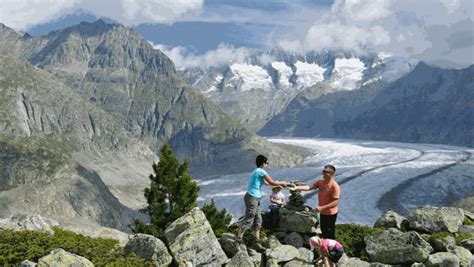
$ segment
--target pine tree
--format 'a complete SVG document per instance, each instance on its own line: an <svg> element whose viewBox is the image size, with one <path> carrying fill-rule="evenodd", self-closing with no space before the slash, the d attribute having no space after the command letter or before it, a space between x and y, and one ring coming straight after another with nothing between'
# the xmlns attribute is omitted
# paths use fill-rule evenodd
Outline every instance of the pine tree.
<svg viewBox="0 0 474 267"><path fill-rule="evenodd" d="M188 162L181 163L173 156L171 148L165 143L161 150L159 163L153 163L153 168L155 175L150 175L151 184L150 187L145 189L145 195L148 205L143 211L150 216L150 224L146 224L140 221L135 221L135 232L145 233L160 237L164 237L164 230L169 224L195 207L198 195L199 187L192 179L188 172Z"/></svg>
<svg viewBox="0 0 474 267"><path fill-rule="evenodd" d="M212 228L214 233L218 238L222 236L222 234L226 232L229 225L232 219L231 215L227 213L226 209L220 210L217 209L214 199L211 199L211 203L209 204L206 203L202 208L202 210L210 224Z"/></svg>

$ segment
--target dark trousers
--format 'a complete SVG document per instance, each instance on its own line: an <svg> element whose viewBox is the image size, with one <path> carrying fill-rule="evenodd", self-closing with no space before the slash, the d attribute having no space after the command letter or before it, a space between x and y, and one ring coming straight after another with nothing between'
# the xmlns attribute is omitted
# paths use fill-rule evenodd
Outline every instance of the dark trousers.
<svg viewBox="0 0 474 267"><path fill-rule="evenodd" d="M337 217L337 213L333 215L326 215L320 214L320 226L322 233L322 237L326 239L331 239L336 240L335 235L335 225Z"/></svg>

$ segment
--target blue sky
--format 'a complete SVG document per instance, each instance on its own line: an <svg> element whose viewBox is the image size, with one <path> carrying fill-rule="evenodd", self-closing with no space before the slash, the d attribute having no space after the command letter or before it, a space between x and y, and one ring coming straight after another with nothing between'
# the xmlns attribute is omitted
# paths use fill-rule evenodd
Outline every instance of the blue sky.
<svg viewBox="0 0 474 267"><path fill-rule="evenodd" d="M318 51L326 49L341 50L348 50L358 53L388 52L394 55L415 58L437 65L448 67L464 67L474 63L474 28L473 17L474 9L472 0L296 0L289 1L277 0L270 1L240 0L30 0L0 0L0 22L19 31L39 35L84 21L93 21L100 17L135 28L148 40L155 44L166 53L178 53L181 59L209 54L215 55L224 47L228 53L233 49L252 48L269 49L277 47L294 51Z"/></svg>

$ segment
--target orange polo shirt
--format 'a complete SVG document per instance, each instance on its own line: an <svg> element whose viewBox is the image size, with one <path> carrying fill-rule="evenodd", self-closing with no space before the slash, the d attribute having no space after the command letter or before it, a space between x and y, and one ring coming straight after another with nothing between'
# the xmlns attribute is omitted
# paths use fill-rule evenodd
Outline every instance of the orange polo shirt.
<svg viewBox="0 0 474 267"><path fill-rule="evenodd" d="M328 204L339 198L340 194L340 188L336 181L335 182L333 178L329 183L323 179L319 179L314 183L314 187L319 189L318 196L319 206L323 206ZM320 213L320 214L327 215L333 215L337 213L338 212L338 208L336 205L335 207L327 209L323 209Z"/></svg>

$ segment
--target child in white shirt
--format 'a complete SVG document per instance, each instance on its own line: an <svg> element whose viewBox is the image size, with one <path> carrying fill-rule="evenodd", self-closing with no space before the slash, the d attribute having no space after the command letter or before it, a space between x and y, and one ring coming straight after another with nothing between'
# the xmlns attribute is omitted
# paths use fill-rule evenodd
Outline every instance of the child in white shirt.
<svg viewBox="0 0 474 267"><path fill-rule="evenodd" d="M280 191L282 191L282 187L280 186L276 186L272 188L272 193L270 196L270 201L271 203L269 207L272 222L272 226L275 227L277 226L279 217L279 209L281 206L286 204L285 195Z"/></svg>

